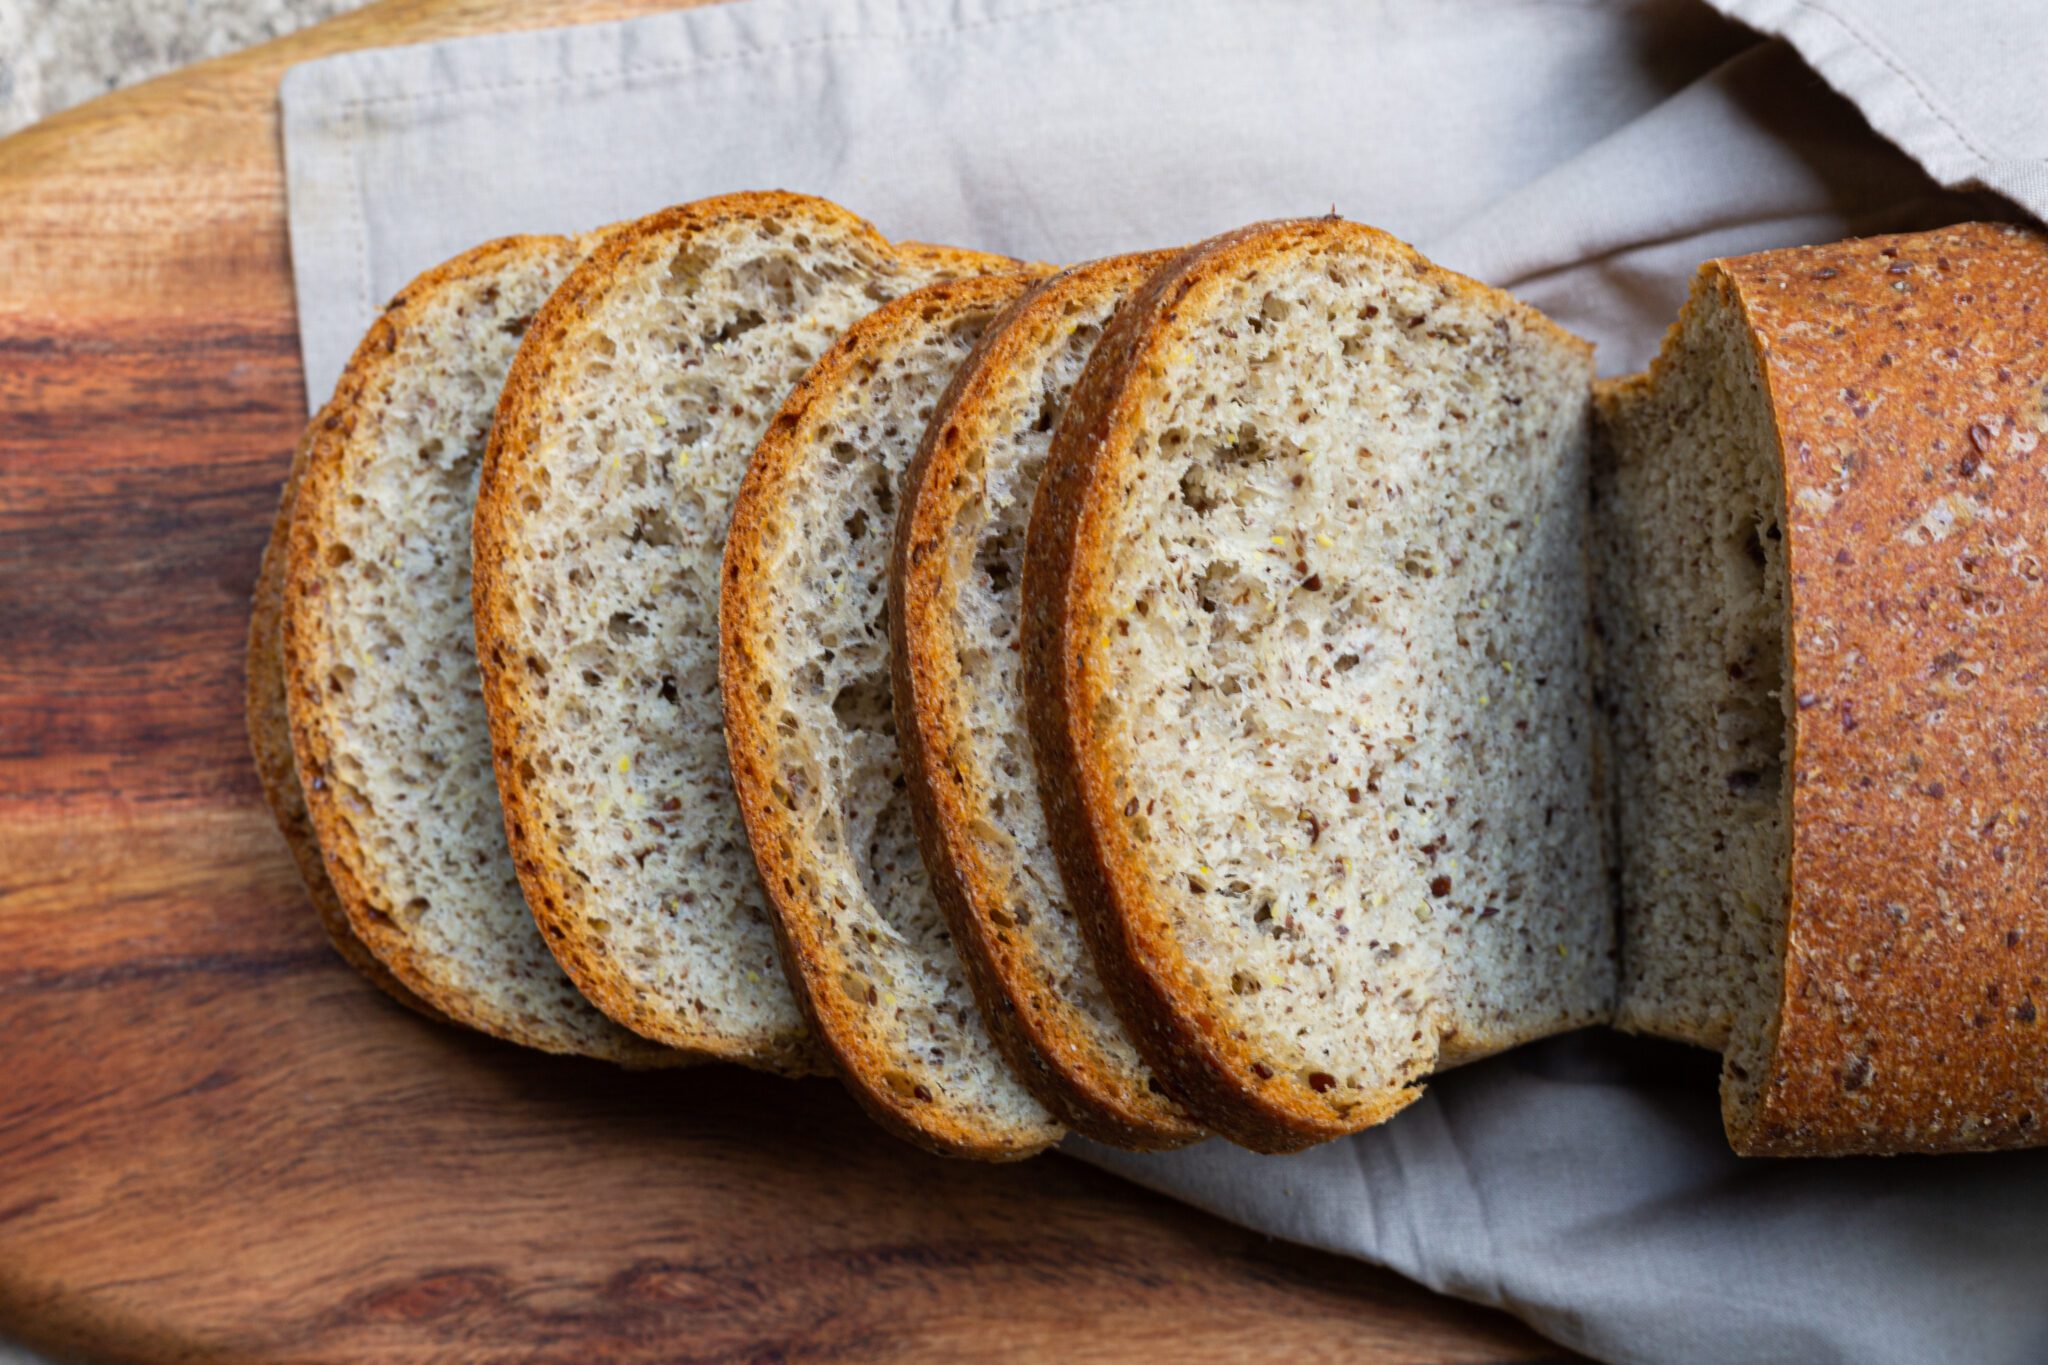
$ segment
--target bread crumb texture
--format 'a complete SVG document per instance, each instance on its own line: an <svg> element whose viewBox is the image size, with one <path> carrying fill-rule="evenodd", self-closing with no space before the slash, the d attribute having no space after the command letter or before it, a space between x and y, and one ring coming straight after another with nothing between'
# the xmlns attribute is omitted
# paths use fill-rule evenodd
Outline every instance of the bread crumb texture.
<svg viewBox="0 0 2048 1365"><path fill-rule="evenodd" d="M259 781L317 915L337 952L356 970L398 1002L430 1018L443 1019L443 1015L406 986L369 950L350 925L347 910L326 869L292 748L282 632L292 518L298 486L325 418L325 412L314 417L296 447L261 563L254 593L246 659L246 721Z"/></svg>
<svg viewBox="0 0 2048 1365"><path fill-rule="evenodd" d="M1711 285L1696 292L1668 344L1654 381L1641 378L1602 388L1602 451L1596 482L1601 619L1605 659L1603 689L1617 761L1623 943L1622 1026L1717 1049L1728 1048L1743 1020L1742 1053L1754 1062L1755 1027L1774 1012L1780 976L1788 838L1786 766L1784 497L1772 422L1757 353L1731 289Z"/></svg>
<svg viewBox="0 0 2048 1365"><path fill-rule="evenodd" d="M1388 1113L1401 1090L1437 1068L1605 1016L1615 975L1589 701L1585 480L1589 430L1590 350L1507 297L1438 270L1378 232L1329 220L1246 231L1184 276L1134 356L1090 502L1082 552L1095 563L1065 627L1096 748L1089 820L1109 828L1119 913L1138 908L1174 993L1215 1037L1253 1101L1327 1136Z"/></svg>

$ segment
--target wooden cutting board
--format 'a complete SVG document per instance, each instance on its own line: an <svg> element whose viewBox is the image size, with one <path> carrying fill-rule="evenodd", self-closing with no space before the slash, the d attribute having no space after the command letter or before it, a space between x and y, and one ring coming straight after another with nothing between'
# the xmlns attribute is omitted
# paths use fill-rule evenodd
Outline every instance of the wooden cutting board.
<svg viewBox="0 0 2048 1365"><path fill-rule="evenodd" d="M879 1133L830 1082L784 1083L721 1067L656 1077L525 1053L406 1015L353 975L325 944L252 779L241 721L242 649L250 586L304 404L290 285L275 86L286 65L337 50L666 9L658 0L391 0L299 35L102 99L0 143L0 1334L63 1353L160 1358L614 1358L1286 1356L1415 1361L1524 1361L1561 1355L1503 1316L1438 1299L1384 1272L1270 1242L1058 1157L992 1169L927 1158Z"/></svg>

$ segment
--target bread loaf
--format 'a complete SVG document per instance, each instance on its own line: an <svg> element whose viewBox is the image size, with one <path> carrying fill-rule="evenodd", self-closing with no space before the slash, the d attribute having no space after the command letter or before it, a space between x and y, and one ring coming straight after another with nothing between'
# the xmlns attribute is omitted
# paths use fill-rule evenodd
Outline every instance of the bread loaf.
<svg viewBox="0 0 2048 1365"><path fill-rule="evenodd" d="M479 247L418 278L391 303L360 345L314 431L293 507L282 625L287 699L297 765L325 864L354 932L406 987L452 1019L529 1046L645 1066L677 1058L614 1025L579 996L548 954L525 907L505 844L475 663L469 596L469 516L493 408L521 330L583 249L568 238L512 238Z"/></svg>
<svg viewBox="0 0 2048 1365"><path fill-rule="evenodd" d="M2048 773L2043 643L2048 641L2048 449L2048 244L2036 232L1982 224L1708 262L1651 371L1601 388L1596 517L1606 704L1613 726L1621 837L1622 1025L1723 1051L1723 1117L1738 1152L1779 1155L1943 1151L2039 1144L2048 1121L2048 932L2040 915L2048 865L2038 824Z"/></svg>
<svg viewBox="0 0 2048 1365"><path fill-rule="evenodd" d="M645 1036L700 1054L799 1075L825 1065L780 969L764 900L729 783L717 685L718 572L730 506L756 442L788 391L842 330L884 300L936 279L989 269L998 259L926 246L894 247L841 207L791 194L741 194L671 208L614 231L551 299L528 333L505 389L476 514L476 617L498 774L521 880L552 949L581 989L612 1017Z"/></svg>
<svg viewBox="0 0 2048 1365"><path fill-rule="evenodd" d="M852 327L812 368L769 425L737 499L726 549L721 610L721 679L734 784L773 911L784 959L800 999L851 1090L880 1122L907 1139L942 1153L991 1159L1026 1156L1058 1138L1059 1126L1010 1070L989 1035L921 862L892 715L886 583L901 480L944 387L983 329L1033 282L1028 273L933 285L887 305Z"/></svg>
<svg viewBox="0 0 2048 1365"><path fill-rule="evenodd" d="M891 580L892 674L908 790L928 874L994 1036L1014 1070L1064 1123L1089 1136L1130 1148L1159 1148L1191 1142L1201 1131L1164 1092L1114 1014L1062 891L1040 808L1024 718L1017 644L1025 526L1058 415L1115 306L1173 253L1153 253L1078 266L1031 289L993 323L955 375L927 425L921 448L905 477Z"/></svg>
<svg viewBox="0 0 2048 1365"><path fill-rule="evenodd" d="M1434 1070L1609 1015L1615 973L1588 673L1585 513L1591 349L1513 299L1437 268L1383 233L1334 219L1259 225L1196 246L1156 273L1114 318L1064 411L1030 520L1024 579L1024 678L1042 796L1065 883L1118 1008L1146 1060L1205 1125L1256 1150L1283 1150L1357 1130L1399 1111Z"/></svg>

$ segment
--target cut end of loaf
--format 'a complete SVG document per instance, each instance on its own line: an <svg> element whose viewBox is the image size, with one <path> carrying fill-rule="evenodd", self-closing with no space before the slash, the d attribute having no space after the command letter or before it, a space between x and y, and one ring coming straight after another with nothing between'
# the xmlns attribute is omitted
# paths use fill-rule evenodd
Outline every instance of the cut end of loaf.
<svg viewBox="0 0 2048 1365"><path fill-rule="evenodd" d="M1588 716L1583 484L1588 434L1589 349L1509 298L1437 269L1381 233L1329 221L1256 227L1195 249L1118 317L1068 410L1035 523L1027 598L1057 619L1027 636L1042 779L1071 884L1099 882L1098 945L1115 957L1142 1048L1204 1120L1248 1146L1286 1147L1354 1130L1399 1109L1434 1068L1606 1016L1614 970Z"/></svg>
<svg viewBox="0 0 2048 1365"><path fill-rule="evenodd" d="M2044 860L2023 823L2048 774L2038 735L2043 599L2036 589L2044 504L2036 475L2042 434L2048 243L2033 229L1968 223L1937 231L1767 252L1708 263L1650 375L1615 386L1602 400L1609 449L1602 462L1609 632L1622 646L1609 668L1623 790L1627 1022L1723 1048L1722 1116L1737 1152L1786 1156L1982 1150L2039 1143L2044 1040L2036 997L2048 945L2036 932Z"/></svg>
<svg viewBox="0 0 2048 1365"><path fill-rule="evenodd" d="M1729 287L1705 271L1651 373L1601 389L1601 452L1596 475L1596 542L1604 649L1602 690L1617 759L1623 973L1619 1021L1622 1027L1725 1051L1725 1093L1738 1109L1752 1100L1766 1073L1782 978L1790 837L1785 497L1770 406L1754 340Z"/></svg>

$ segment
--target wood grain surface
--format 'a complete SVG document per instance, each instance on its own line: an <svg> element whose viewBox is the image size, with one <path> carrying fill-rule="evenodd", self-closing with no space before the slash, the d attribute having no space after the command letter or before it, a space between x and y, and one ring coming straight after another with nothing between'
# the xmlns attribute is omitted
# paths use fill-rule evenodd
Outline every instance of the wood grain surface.
<svg viewBox="0 0 2048 1365"><path fill-rule="evenodd" d="M289 282L274 85L289 63L341 49L667 9L655 0L392 0L318 28L103 99L0 142L0 1333L58 1353L127 1358L663 1358L1298 1357L1417 1361L1521 1361L1562 1356L1505 1317L1436 1298L1390 1275L1253 1236L1055 1156L999 1170L928 1158L883 1135L829 1082L786 1083L720 1067L657 1077L531 1054L411 1017L349 971L326 944L258 794L241 728L241 643L258 556L304 406Z"/></svg>

